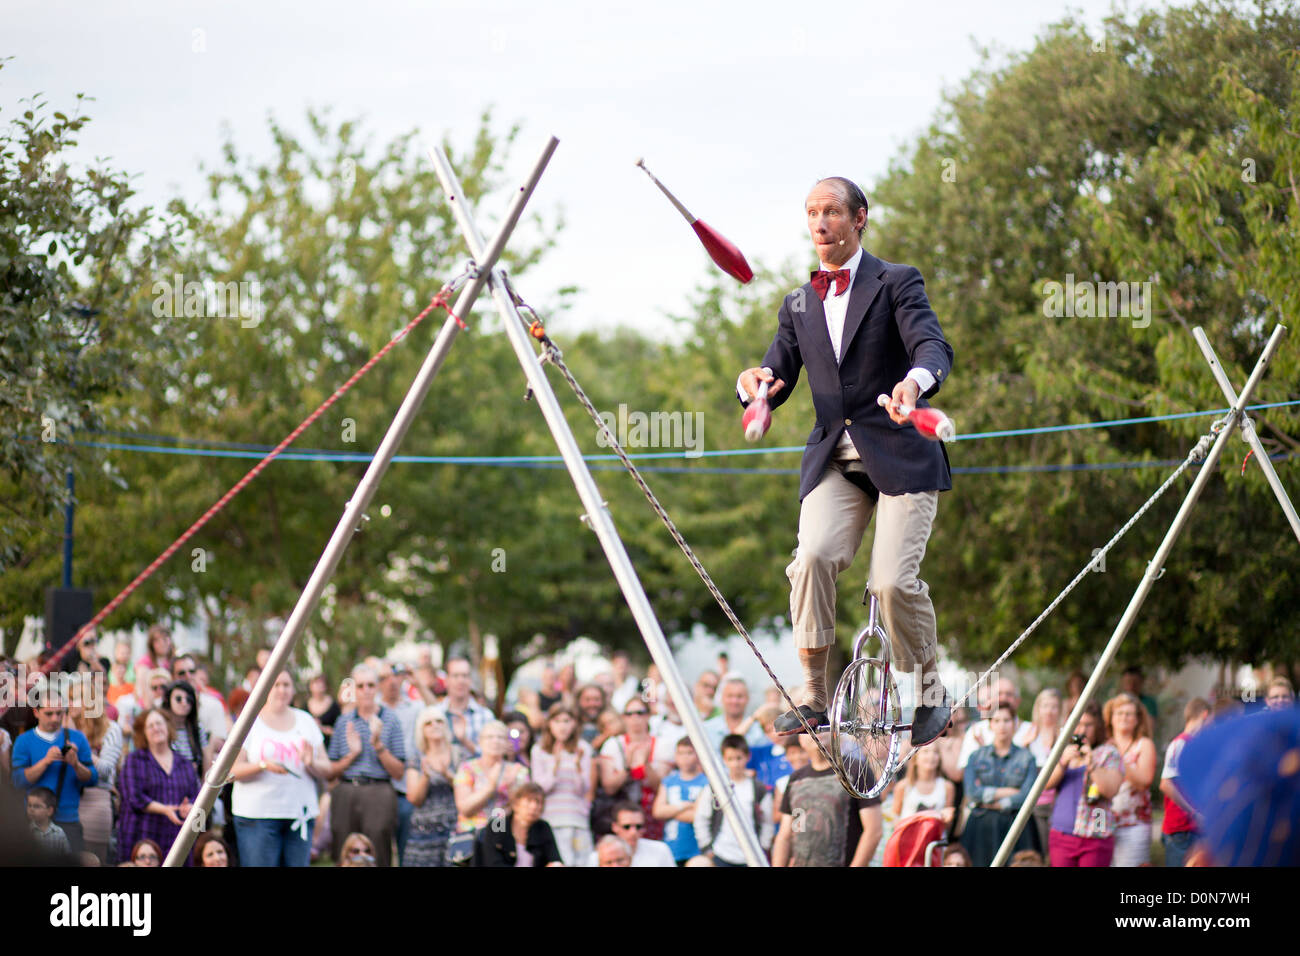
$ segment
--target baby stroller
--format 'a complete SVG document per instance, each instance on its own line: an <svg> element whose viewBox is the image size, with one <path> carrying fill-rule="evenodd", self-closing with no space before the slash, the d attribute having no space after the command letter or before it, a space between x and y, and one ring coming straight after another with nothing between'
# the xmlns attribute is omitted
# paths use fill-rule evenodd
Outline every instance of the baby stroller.
<svg viewBox="0 0 1300 956"><path fill-rule="evenodd" d="M883 865L887 867L919 867L930 866L937 867L941 865L943 848L948 844L945 821L935 816L918 814L904 820L897 826L887 842L884 853Z"/></svg>

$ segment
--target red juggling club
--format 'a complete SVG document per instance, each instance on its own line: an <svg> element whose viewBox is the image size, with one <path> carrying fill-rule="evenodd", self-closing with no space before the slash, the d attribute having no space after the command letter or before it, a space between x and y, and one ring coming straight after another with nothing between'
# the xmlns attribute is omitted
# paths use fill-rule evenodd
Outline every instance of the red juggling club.
<svg viewBox="0 0 1300 956"><path fill-rule="evenodd" d="M767 400L769 383L763 381L759 387L757 395L746 408L742 420L742 425L745 437L749 442L756 442L764 436L771 424L771 412Z"/></svg>
<svg viewBox="0 0 1300 956"><path fill-rule="evenodd" d="M904 405L901 410L920 434L933 441L952 442L956 435L955 426L945 413L933 407L919 408ZM880 393L877 400L878 406L887 407L891 397Z"/></svg>
<svg viewBox="0 0 1300 956"><path fill-rule="evenodd" d="M684 206L646 167L643 160L639 158L636 163L660 189L690 224L712 260L724 271L744 284L749 282L753 277L753 273L743 254L737 247L709 225L693 216Z"/></svg>

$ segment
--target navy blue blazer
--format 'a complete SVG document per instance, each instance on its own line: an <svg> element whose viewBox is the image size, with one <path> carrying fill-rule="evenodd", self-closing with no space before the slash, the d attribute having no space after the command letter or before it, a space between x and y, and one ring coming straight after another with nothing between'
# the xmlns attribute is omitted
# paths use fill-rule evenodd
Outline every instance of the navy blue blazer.
<svg viewBox="0 0 1300 956"><path fill-rule="evenodd" d="M791 395L802 368L806 367L817 418L802 457L799 496L801 500L817 486L843 432L847 430L876 489L888 495L951 489L951 474L944 445L924 439L911 425L897 425L877 403L878 394L889 394L914 366L930 370L936 384L919 399L918 406L924 407L950 373L954 354L926 297L922 276L916 268L879 260L864 250L850 294L843 334L840 364L836 365L822 301L808 283L786 296L780 309L777 333L762 362L786 385L769 403L774 410Z"/></svg>

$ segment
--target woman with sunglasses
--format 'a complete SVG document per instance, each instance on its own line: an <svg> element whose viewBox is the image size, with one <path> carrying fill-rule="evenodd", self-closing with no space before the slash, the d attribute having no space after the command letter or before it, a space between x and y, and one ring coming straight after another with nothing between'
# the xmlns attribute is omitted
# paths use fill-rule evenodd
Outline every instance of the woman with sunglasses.
<svg viewBox="0 0 1300 956"><path fill-rule="evenodd" d="M372 868L377 866L376 853L373 842L364 834L357 832L353 832L346 837L341 846L337 866L344 868Z"/></svg>
<svg viewBox="0 0 1300 956"><path fill-rule="evenodd" d="M669 771L669 763L675 756L673 745L662 745L649 733L649 705L636 696L623 707L625 733L608 739L600 751L600 785L607 796L619 795L643 808L646 826L645 838L661 840L664 822L654 819L651 810L661 780Z"/></svg>
<svg viewBox="0 0 1300 956"><path fill-rule="evenodd" d="M329 766L320 729L310 713L290 706L295 690L289 672L281 672L275 680L266 703L256 717L232 770L233 784L232 809L240 865L247 867L307 867L310 863L312 833L320 805L315 781L327 778Z"/></svg>
<svg viewBox="0 0 1300 956"><path fill-rule="evenodd" d="M185 681L178 680L165 685L162 708L171 720L174 733L174 749L194 766L197 778L202 779L206 768L210 762L207 750L209 740L206 730L201 727L198 718L198 701L193 687Z"/></svg>
<svg viewBox="0 0 1300 956"><path fill-rule="evenodd" d="M431 706L423 709L417 717L414 729L415 750L409 759L406 772L407 798L414 807L402 867L440 867L449 866L446 856L448 842L457 825L457 811L454 790L456 772L464 758L463 750L452 743L451 733L445 715L440 708Z"/></svg>

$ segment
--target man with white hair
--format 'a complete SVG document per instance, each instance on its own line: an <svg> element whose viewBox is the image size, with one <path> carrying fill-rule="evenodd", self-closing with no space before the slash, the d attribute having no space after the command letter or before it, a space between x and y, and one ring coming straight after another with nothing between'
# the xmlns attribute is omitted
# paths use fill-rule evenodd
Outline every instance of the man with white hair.
<svg viewBox="0 0 1300 956"><path fill-rule="evenodd" d="M597 861L596 865L600 867L631 867L632 852L627 843L618 837L608 833L596 845L595 852Z"/></svg>
<svg viewBox="0 0 1300 956"><path fill-rule="evenodd" d="M704 728L715 751L721 753L721 745L724 738L731 734L738 734L744 737L751 750L768 742L760 723L751 716L746 716L749 700L749 691L743 675L733 671L723 677L719 693L722 713L704 722Z"/></svg>
<svg viewBox="0 0 1300 956"><path fill-rule="evenodd" d="M406 753L403 730L396 713L378 702L378 675L371 666L360 665L352 671L356 706L342 714L336 723L329 750L330 763L329 779L342 778L331 794L330 820L334 860L339 861L344 838L357 831L368 837L375 847L377 866L391 866L392 845L397 825L397 794L392 782L404 774Z"/></svg>

